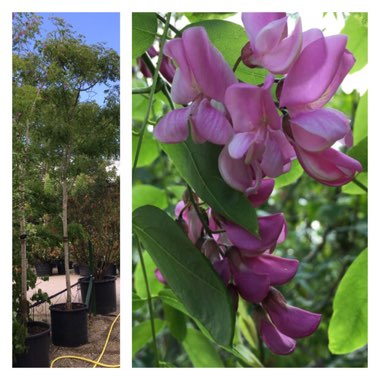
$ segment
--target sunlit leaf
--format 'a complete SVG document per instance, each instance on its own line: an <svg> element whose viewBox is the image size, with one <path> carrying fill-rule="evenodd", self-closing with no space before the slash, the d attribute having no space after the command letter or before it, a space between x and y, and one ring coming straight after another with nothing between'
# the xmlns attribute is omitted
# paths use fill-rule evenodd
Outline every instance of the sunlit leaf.
<svg viewBox="0 0 380 380"><path fill-rule="evenodd" d="M153 44L157 30L157 19L155 13L138 13L134 12L132 15L132 57L136 58L140 56Z"/></svg>
<svg viewBox="0 0 380 380"><path fill-rule="evenodd" d="M134 185L132 191L132 206L133 210L144 205L153 205L158 207L164 209L168 206L167 196L164 190L150 185Z"/></svg>
<svg viewBox="0 0 380 380"><path fill-rule="evenodd" d="M150 320L146 320L140 324L133 327L132 330L132 356L135 356L138 351L140 350L148 343L152 340L151 324ZM165 321L158 319L154 319L155 332L157 336L161 332L165 325Z"/></svg>

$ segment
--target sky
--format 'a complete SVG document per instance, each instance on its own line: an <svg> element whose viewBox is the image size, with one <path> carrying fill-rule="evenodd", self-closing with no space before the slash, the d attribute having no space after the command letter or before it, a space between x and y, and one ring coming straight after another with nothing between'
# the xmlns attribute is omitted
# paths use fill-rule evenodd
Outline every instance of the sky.
<svg viewBox="0 0 380 380"><path fill-rule="evenodd" d="M54 29L54 27L49 17L59 17L65 20L68 24L72 25L74 31L84 36L86 43L93 44L101 42L105 43L105 46L113 49L120 55L120 14L108 12L96 13L73 12L69 13L47 13L35 13L38 15L43 17L43 23L41 27L42 36L44 36L50 31ZM80 100L95 100L98 104L102 105L104 98L104 91L107 87L103 85L94 86L94 93L92 93L90 99L86 96Z"/></svg>

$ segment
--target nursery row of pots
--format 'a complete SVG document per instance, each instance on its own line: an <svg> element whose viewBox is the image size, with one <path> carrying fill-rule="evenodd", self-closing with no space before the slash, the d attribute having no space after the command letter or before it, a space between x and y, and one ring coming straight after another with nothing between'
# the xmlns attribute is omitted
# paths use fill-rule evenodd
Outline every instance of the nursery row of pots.
<svg viewBox="0 0 380 380"><path fill-rule="evenodd" d="M68 308L66 303L56 304L50 306L51 320L51 328L47 323L41 322L30 322L27 327L28 329L28 336L26 339L26 349L25 353L16 356L14 367L49 367L50 363L49 354L50 340L55 346L76 347L88 343L88 311L94 311L98 314L109 314L116 311L116 276L106 276L101 280L94 280L91 296L88 305L85 304L86 297L90 282L90 277L83 277L79 279L82 299L82 303L71 303L71 309Z"/></svg>

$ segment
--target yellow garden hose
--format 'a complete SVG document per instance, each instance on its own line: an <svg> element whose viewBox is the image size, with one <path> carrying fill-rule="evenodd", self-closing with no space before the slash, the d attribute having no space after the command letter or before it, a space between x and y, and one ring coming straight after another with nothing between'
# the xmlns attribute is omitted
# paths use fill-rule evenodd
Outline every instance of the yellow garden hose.
<svg viewBox="0 0 380 380"><path fill-rule="evenodd" d="M83 357L70 355L62 356L55 358L51 363L50 368L53 368L56 361L63 359L75 359L83 361L94 364L93 368L97 367L98 366L108 368L120 368L120 364L109 364L101 363L100 361L102 358L104 354L109 341L112 330L116 322L119 318L120 317L120 313L119 313L114 320L111 325L102 351L100 355L97 360L93 360Z"/></svg>

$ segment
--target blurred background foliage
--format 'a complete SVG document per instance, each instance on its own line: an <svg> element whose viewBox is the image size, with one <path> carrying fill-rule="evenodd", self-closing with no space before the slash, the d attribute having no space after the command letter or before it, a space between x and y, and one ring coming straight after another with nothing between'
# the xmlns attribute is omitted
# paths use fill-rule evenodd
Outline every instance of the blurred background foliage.
<svg viewBox="0 0 380 380"><path fill-rule="evenodd" d="M288 225L288 235L286 241L277 247L275 254L300 260L300 266L296 276L291 282L280 289L289 303L323 315L320 327L311 337L299 340L295 352L288 356L276 356L258 342L250 305L240 304L234 341L245 361L217 347L200 333L191 318L165 303L159 295L165 287L154 276L155 264L146 251L144 257L153 300L159 351L163 362L161 366L190 367L224 367L256 366L250 352L254 353L266 367L367 367L367 345L346 355L335 355L329 351L328 327L333 313L333 300L340 282L352 262L367 246L367 193L355 184L334 188L321 185L306 175L298 163L294 161L292 171L277 180L274 192L267 203L258 210L258 215L267 213L284 212ZM186 185L152 136L152 130L158 119L169 110L169 104L161 92L157 92L153 99L153 105L144 137L137 167L133 177L133 210L147 203L159 207L173 217L175 205L179 202ZM133 367L151 367L155 366L145 287L141 265L134 245L133 252ZM361 161L366 170L357 178L367 187L368 179L366 164L367 156L367 93L360 95L356 89L347 95L340 89L328 105L345 113L352 121L355 144L362 143L352 154ZM349 35L349 48L356 55L357 63L354 71L362 69L367 61L367 14L342 14L346 21L343 33ZM136 153L139 132L145 117L149 94L134 94L132 98L133 160ZM213 19L223 19L234 14L183 14L177 13L172 15L172 24L177 25ZM163 28L163 22L152 17L145 20L146 26L155 32L144 41L146 50L157 39L155 33L161 35ZM132 84L134 89L151 86L152 80L143 77L136 63L137 55L133 57ZM142 20L134 14L134 26ZM347 339L356 331L347 331ZM134 28L134 44L138 34Z"/></svg>

